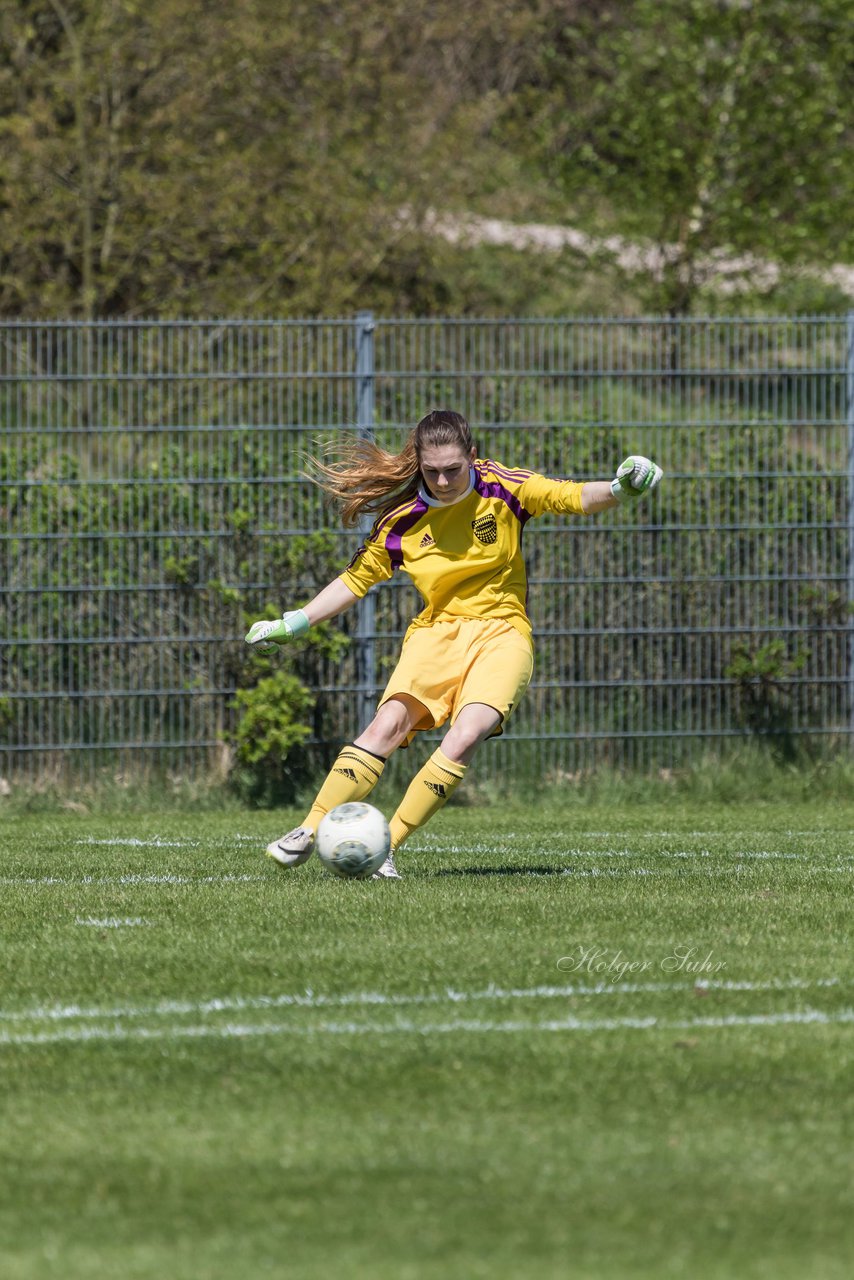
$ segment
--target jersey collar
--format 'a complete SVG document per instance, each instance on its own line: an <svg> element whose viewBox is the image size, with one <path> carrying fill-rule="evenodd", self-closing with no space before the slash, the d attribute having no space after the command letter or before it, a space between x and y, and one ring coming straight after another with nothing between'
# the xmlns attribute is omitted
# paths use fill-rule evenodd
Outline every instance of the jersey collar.
<svg viewBox="0 0 854 1280"><path fill-rule="evenodd" d="M474 487L476 476L474 466L470 466L469 484L466 490L456 499L452 503L443 502L433 498L427 491L424 485L420 486L418 492L420 499L430 507L441 508L447 508L456 505L470 495Z"/></svg>

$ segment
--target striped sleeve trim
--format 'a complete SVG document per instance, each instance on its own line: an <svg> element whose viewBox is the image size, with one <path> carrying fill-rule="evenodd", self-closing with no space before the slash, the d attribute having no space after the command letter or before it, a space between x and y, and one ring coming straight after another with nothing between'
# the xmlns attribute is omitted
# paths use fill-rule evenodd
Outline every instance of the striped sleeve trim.
<svg viewBox="0 0 854 1280"><path fill-rule="evenodd" d="M535 474L532 470L520 468L509 468L492 460L488 460L485 469L491 472L500 479L517 483L521 483Z"/></svg>
<svg viewBox="0 0 854 1280"><path fill-rule="evenodd" d="M345 572L349 572L353 570L361 557L366 551L366 544L362 543L357 549L346 567Z"/></svg>
<svg viewBox="0 0 854 1280"><path fill-rule="evenodd" d="M562 484L572 479L568 477L551 477L531 470L506 468L500 464L491 461L488 465L490 470L501 479L517 483L522 483L526 480L536 476L554 483ZM576 483L578 481L570 481Z"/></svg>

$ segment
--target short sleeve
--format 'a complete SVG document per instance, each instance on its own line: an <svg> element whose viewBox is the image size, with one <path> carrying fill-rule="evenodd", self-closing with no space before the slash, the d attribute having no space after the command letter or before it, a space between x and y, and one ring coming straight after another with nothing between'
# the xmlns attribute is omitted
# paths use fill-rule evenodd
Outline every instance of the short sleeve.
<svg viewBox="0 0 854 1280"><path fill-rule="evenodd" d="M581 499L582 482L570 480L553 479L531 472L522 482L517 492L518 498L524 508L534 517L547 513L564 514L584 514Z"/></svg>
<svg viewBox="0 0 854 1280"><path fill-rule="evenodd" d="M384 545L384 540L378 540L372 535L358 548L346 569L339 577L357 597L362 598L374 584L391 579L393 572L393 566Z"/></svg>

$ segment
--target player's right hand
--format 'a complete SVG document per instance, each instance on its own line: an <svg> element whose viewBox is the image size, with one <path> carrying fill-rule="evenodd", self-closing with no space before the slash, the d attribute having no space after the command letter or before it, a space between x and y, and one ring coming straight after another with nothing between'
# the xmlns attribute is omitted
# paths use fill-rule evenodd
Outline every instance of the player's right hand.
<svg viewBox="0 0 854 1280"><path fill-rule="evenodd" d="M273 653L277 646L289 643L294 638L308 629L309 624L308 619L302 610L297 610L285 614L280 620L262 620L254 623L245 637L245 642L261 653Z"/></svg>

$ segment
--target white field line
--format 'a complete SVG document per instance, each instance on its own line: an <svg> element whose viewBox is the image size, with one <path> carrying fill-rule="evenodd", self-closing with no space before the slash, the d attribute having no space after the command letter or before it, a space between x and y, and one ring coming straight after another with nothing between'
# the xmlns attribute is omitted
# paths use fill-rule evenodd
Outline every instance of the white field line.
<svg viewBox="0 0 854 1280"><path fill-rule="evenodd" d="M726 837L729 833L716 829L671 830L657 828L653 831L621 830L583 830L578 833L586 838L628 839L685 838ZM854 836L854 829L818 828L799 830L793 829L750 828L739 833L741 838L754 837L796 837L830 835ZM440 838L428 832L420 837L428 842ZM512 836L517 833L503 833Z"/></svg>
<svg viewBox="0 0 854 1280"><path fill-rule="evenodd" d="M18 877L10 876L0 877L0 885L10 886L19 885L111 886L142 885L180 885L225 884L268 882L275 877L257 874L227 874L200 876L179 875L170 873L158 874L149 874L132 873L120 876L108 877L91 876L73 877L50 876L42 877Z"/></svg>
<svg viewBox="0 0 854 1280"><path fill-rule="evenodd" d="M854 829L816 828L806 830L758 828L746 829L738 833L722 831L717 829L673 830L656 828L648 831L630 830L578 830L577 835L586 839L630 840L707 838L724 839L738 835L739 839L760 838L835 836L854 836ZM416 837L426 845L441 841L440 835L427 831ZM515 838L517 833L511 832L502 832L502 839ZM525 833L525 838L529 838L529 833Z"/></svg>
<svg viewBox="0 0 854 1280"><path fill-rule="evenodd" d="M74 840L75 845L96 846L123 846L156 848L199 847L202 842L191 840L182 839L172 840L165 840L157 835L147 839L135 837L119 837L97 838L91 836Z"/></svg>
<svg viewBox="0 0 854 1280"><path fill-rule="evenodd" d="M564 858L627 858L650 857L686 859L708 858L800 861L813 862L813 855L772 850L732 850L718 851L706 849L688 850L609 848L596 849L579 847L565 848L547 848L540 851L538 856ZM455 843L436 844L425 848L411 846L413 852L440 853L511 854L516 851L510 846L480 842L475 844L466 845ZM854 855L836 854L839 860L854 861Z"/></svg>
<svg viewBox="0 0 854 1280"><path fill-rule="evenodd" d="M265 844L265 837L238 833L228 835L210 836L202 840L194 840L185 838L165 839L157 835L147 838L124 836L106 837L102 838L91 836L76 839L73 843L77 845L105 846L170 847L182 847L195 848L211 844L250 843L263 848Z"/></svg>
<svg viewBox="0 0 854 1280"><path fill-rule="evenodd" d="M91 836L76 839L73 843L79 846L120 846L166 848L181 847L196 848L213 844L250 843L263 848L266 840L262 837L238 833L231 835L210 836L202 840L196 840L183 838L167 839L157 836L146 838L124 836L106 837L102 838Z"/></svg>
<svg viewBox="0 0 854 1280"><path fill-rule="evenodd" d="M272 870L267 874L229 874L198 876L181 875L168 873L147 875L136 873L113 877L88 875L80 877L47 876L43 877L0 876L0 886L74 886L78 887L101 886L157 886L224 885L254 883L271 883L279 879L279 873ZM586 868L568 867L553 871L553 875L576 878L621 878L644 877L664 878L689 874L704 875L709 878L742 873L746 868L742 862L724 866L714 865L688 866L688 858L684 858L685 866L678 868L650 868L629 866L600 868ZM837 864L815 863L806 858L806 872L854 873L854 860L844 857ZM543 874L541 868L519 869L516 874L538 877ZM596 857L596 852L592 852L572 856ZM484 851L451 849L450 852L482 852ZM438 874L454 874L445 869Z"/></svg>
<svg viewBox="0 0 854 1280"><path fill-rule="evenodd" d="M728 874L737 874L743 871L745 864L739 863L734 865L724 866L708 866L686 867L678 869L660 868L655 869L630 867L612 868L565 868L554 873L562 876L577 877L615 877L649 876L656 877L681 876L687 873L707 876L711 878ZM822 864L810 863L805 869L809 872L817 870L850 873L854 872L854 866L847 863L831 864ZM534 877L542 873L538 869L531 869L520 872Z"/></svg>
<svg viewBox="0 0 854 1280"><path fill-rule="evenodd" d="M492 986L473 992L458 991L451 988L432 993L397 994L363 991L326 995L310 991L251 997L229 996L197 1001L166 1000L146 1005L128 1004L104 1008L96 1006L43 1006L22 1010L0 1010L0 1022L53 1022L73 1020L114 1020L185 1015L199 1015L290 1008L392 1007L507 1001L641 994L677 993L693 994L699 991L750 992L790 991L840 987L851 985L837 976L810 980L796 978L783 981L715 980L688 982L599 982L588 984L542 985L530 988L503 988Z"/></svg>
<svg viewBox="0 0 854 1280"><path fill-rule="evenodd" d="M768 855L733 854L724 856L734 860L722 865L717 862L704 864L701 859L710 855L695 855L690 853L660 854L647 851L645 856L678 859L684 864L679 867L639 867L629 864L601 867L578 867L574 866L551 869L539 866L517 869L515 874L537 877L545 873L573 878L596 877L624 878L646 876L660 878L683 876L687 874L705 876L709 878L742 873L748 869L753 870L764 862L793 861L803 865L799 869L808 874L818 871L854 874L854 857L839 855L835 863L818 863L807 857L791 859L787 855L780 858ZM622 855L592 851L575 851L571 852L547 851L542 855L543 863L547 863L549 858L568 857L590 859L598 857L637 856L643 855ZM466 849L455 846L438 852L481 854L487 849ZM438 871L440 875L455 874L454 869L445 867ZM491 849L492 853L504 853L509 851ZM692 865L692 859L697 859L696 865Z"/></svg>
<svg viewBox="0 0 854 1280"><path fill-rule="evenodd" d="M545 837L541 857L606 858L637 858L643 855L686 860L698 858L710 858L803 861L811 862L813 855L772 849L758 850L728 850L720 852L707 849L642 850L629 848L549 848L553 837ZM75 840L76 845L143 848L198 848L205 844L253 843L260 848L261 840L253 836L238 833L233 836L212 838L204 842L193 840L166 840L158 836L148 839L124 836L104 838L88 837ZM426 836L410 846L413 852L464 854L508 854L516 852L512 844L513 833L503 833L501 843L478 841L471 843L450 842L438 836ZM664 838L680 834L665 832L643 833L593 832L584 834L590 839L619 837L637 842ZM715 835L719 833L705 832L680 833L692 837ZM854 859L854 855L836 854L837 861ZM23 882L2 877L0 884ZM810 832L798 833L787 831L786 835L816 835ZM29 883L47 883L47 880L34 880ZM77 883L56 879L55 883ZM214 882L211 877L198 882ZM827 832L838 835L851 833ZM178 882L164 879L165 883ZM100 883L112 883L104 879Z"/></svg>
<svg viewBox="0 0 854 1280"><path fill-rule="evenodd" d="M86 837L73 841L77 846L106 846L148 848L196 848L213 844L249 843L261 848L264 842L263 838L238 833L232 836L216 836L203 841L187 839L166 839L156 836L146 839L138 837L119 836L106 838ZM437 835L423 835L409 846L414 851L428 852L437 851L479 852L484 851L512 851L515 832L502 832L500 843L479 841L469 844L449 843L447 839ZM675 838L721 838L721 832L707 830L685 832L657 831L652 832L596 831L582 833L586 839L609 839L635 842ZM740 838L747 839L753 836L785 836L789 837L854 836L854 831L828 830L772 832L763 830L743 832ZM808 854L769 850L754 852L731 851L723 856L808 858ZM628 848L608 850L588 850L578 847L565 852L581 855L596 852L603 854L638 856L636 852ZM663 852L662 856L710 856L710 850ZM554 841L555 837L545 836L544 842Z"/></svg>
<svg viewBox="0 0 854 1280"><path fill-rule="evenodd" d="M78 916L75 920L75 925L102 928L115 928L148 926L151 922L140 917L130 918L120 918L112 917L100 919L90 917L84 918Z"/></svg>
<svg viewBox="0 0 854 1280"><path fill-rule="evenodd" d="M809 1008L801 1011L665 1020L653 1016L587 1020L571 1017L541 1021L480 1021L471 1019L436 1023L422 1023L401 1019L388 1023L345 1023L321 1022L312 1026L297 1026L287 1023L239 1024L158 1027L71 1027L42 1032L0 1032L0 1046L34 1046L61 1043L215 1038L227 1039L282 1035L310 1037L321 1035L393 1035L397 1034L436 1035L468 1033L555 1033L642 1030L685 1031L742 1027L770 1027L786 1025L826 1025L854 1023L854 1008L828 1012Z"/></svg>

